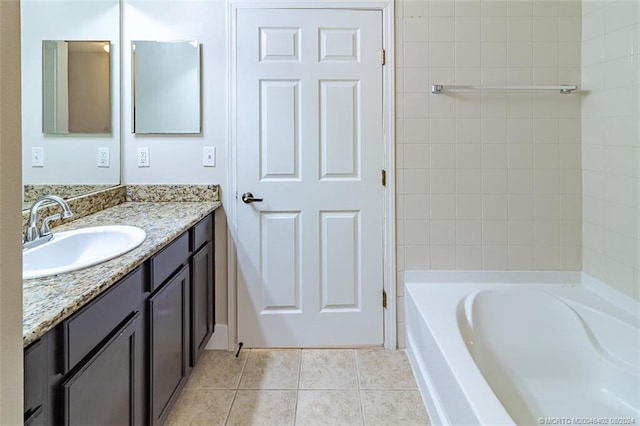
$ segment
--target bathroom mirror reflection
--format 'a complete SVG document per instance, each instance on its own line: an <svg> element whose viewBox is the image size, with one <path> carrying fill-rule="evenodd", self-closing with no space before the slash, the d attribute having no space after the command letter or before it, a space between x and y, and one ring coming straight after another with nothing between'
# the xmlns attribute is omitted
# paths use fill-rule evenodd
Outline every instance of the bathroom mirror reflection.
<svg viewBox="0 0 640 426"><path fill-rule="evenodd" d="M82 41L44 40L42 44L43 100L43 132L50 134L89 133L111 133L110 68L110 41Z"/></svg>
<svg viewBox="0 0 640 426"><path fill-rule="evenodd" d="M21 62L22 157L23 207L28 208L36 197L44 193L53 193L68 198L120 184L120 0L87 1L63 0L20 0ZM43 132L43 123L50 131L54 118L45 118L46 112L60 113L50 105L45 107L43 94L50 90L46 85L58 81L52 77L43 75L45 56L72 52L80 50L77 56L98 56L101 67L99 73L106 78L97 78L95 71L75 73L76 68L69 62L66 68L60 63L55 67L67 70L69 87L79 83L78 79L83 79L84 88L75 92L90 91L95 103L98 96L102 99L98 123L85 115L79 123L72 122L74 103L69 103L69 127L63 132L60 125L57 133ZM81 114L89 112L90 108L86 108ZM70 53L72 61L76 53Z"/></svg>
<svg viewBox="0 0 640 426"><path fill-rule="evenodd" d="M158 133L162 134L201 133L200 80L200 44L196 41L132 41L133 83L133 114L132 133Z"/></svg>

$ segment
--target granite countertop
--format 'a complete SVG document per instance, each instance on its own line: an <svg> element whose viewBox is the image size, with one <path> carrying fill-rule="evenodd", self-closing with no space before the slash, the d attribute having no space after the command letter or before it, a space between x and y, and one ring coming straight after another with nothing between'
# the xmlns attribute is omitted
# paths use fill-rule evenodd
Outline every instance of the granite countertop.
<svg viewBox="0 0 640 426"><path fill-rule="evenodd" d="M145 241L135 249L116 258L88 268L48 277L23 280L23 344L26 346L36 340L95 297L115 283L196 223L222 204L217 202L127 202L95 213L54 229L53 233L91 226L112 225L134 225L144 229L147 235Z"/></svg>

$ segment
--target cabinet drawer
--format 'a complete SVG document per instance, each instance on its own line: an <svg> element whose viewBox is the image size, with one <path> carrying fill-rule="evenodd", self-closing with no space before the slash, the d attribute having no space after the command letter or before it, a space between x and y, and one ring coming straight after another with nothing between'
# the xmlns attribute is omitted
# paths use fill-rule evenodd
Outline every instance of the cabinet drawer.
<svg viewBox="0 0 640 426"><path fill-rule="evenodd" d="M151 292L156 289L181 266L185 263L189 255L189 233L185 232L156 255L151 258Z"/></svg>
<svg viewBox="0 0 640 426"><path fill-rule="evenodd" d="M64 342L64 374L72 368L87 355L104 339L126 318L133 312L139 310L141 304L143 287L143 275L140 267L131 273L93 302L84 307L68 320L63 322Z"/></svg>
<svg viewBox="0 0 640 426"><path fill-rule="evenodd" d="M212 215L208 215L207 217L203 219L195 225L192 229L191 247L191 251L194 252L199 248L206 243L211 240L213 223Z"/></svg>

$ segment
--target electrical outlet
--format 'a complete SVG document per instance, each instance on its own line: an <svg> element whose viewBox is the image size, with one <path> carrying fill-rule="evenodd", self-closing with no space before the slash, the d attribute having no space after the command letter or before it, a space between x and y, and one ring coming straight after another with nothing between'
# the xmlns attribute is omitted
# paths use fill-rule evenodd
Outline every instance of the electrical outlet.
<svg viewBox="0 0 640 426"><path fill-rule="evenodd" d="M216 151L215 147L204 147L203 150L203 166L208 167L215 167L216 159Z"/></svg>
<svg viewBox="0 0 640 426"><path fill-rule="evenodd" d="M110 148L106 147L99 147L98 149L97 160L97 166L100 167L108 168L110 165Z"/></svg>
<svg viewBox="0 0 640 426"><path fill-rule="evenodd" d="M149 148L147 147L140 147L138 148L137 149L137 161L138 167L150 167Z"/></svg>
<svg viewBox="0 0 640 426"><path fill-rule="evenodd" d="M42 147L32 147L31 163L32 167L44 167L44 148Z"/></svg>

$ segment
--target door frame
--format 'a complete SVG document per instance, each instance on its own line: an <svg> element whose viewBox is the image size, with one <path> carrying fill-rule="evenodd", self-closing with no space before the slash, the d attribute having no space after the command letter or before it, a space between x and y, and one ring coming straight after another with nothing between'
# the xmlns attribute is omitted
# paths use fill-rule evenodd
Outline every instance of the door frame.
<svg viewBox="0 0 640 426"><path fill-rule="evenodd" d="M383 166L386 171L386 185L384 189L383 229L383 288L387 296L387 307L384 311L383 327L384 349L397 349L396 290L396 269L395 168L395 132L394 25L394 0L318 0L301 2L297 0L261 1L251 0L229 0L227 10L228 39L227 48L227 57L229 82L228 91L228 122L229 136L228 141L227 174L228 192L222 194L228 219L228 243L227 247L228 287L228 350L236 350L238 342L237 335L238 314L237 309L238 266L236 249L237 231L237 177L236 152L237 148L236 71L236 27L237 13L239 9L334 9L357 10L379 10L382 14L383 48L386 53L385 64L383 68Z"/></svg>

